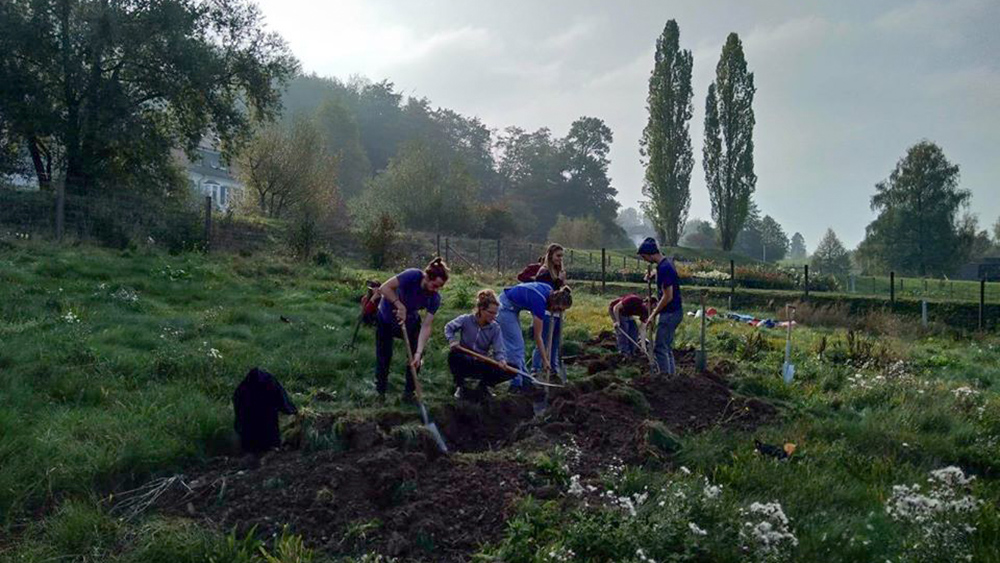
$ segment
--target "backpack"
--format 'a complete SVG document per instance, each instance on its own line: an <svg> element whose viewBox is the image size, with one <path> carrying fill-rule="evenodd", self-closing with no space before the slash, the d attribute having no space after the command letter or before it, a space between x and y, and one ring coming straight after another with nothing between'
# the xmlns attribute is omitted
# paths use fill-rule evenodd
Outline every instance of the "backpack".
<svg viewBox="0 0 1000 563"><path fill-rule="evenodd" d="M378 290L380 284L375 281L368 281L366 293L361 297L360 304L361 309L360 313L362 322L366 325L370 326L375 324L377 314L382 295Z"/></svg>
<svg viewBox="0 0 1000 563"><path fill-rule="evenodd" d="M537 262L527 265L517 276L517 280L522 283L525 283L535 281L535 277L542 266L542 264Z"/></svg>
<svg viewBox="0 0 1000 563"><path fill-rule="evenodd" d="M241 446L244 451L252 453L259 453L279 447L281 443L278 421L278 413L296 414L297 410L280 383L272 374L256 367L248 372L233 394L234 420L234 429L240 437Z"/></svg>

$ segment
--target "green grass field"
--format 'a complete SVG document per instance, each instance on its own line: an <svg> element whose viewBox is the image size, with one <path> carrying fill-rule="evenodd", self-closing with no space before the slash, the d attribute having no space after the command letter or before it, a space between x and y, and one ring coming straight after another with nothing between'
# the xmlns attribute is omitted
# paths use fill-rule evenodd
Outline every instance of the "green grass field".
<svg viewBox="0 0 1000 563"><path fill-rule="evenodd" d="M340 349L351 336L362 279L388 274L292 262L279 258L113 251L27 242L0 247L0 561L343 561L313 546L301 546L297 537L253 538L152 511L127 523L109 512L113 494L158 477L192 469L214 456L235 454L230 401L232 390L249 368L257 364L278 375L299 404L322 390L336 398L323 408L372 413L373 334L363 328L355 354ZM865 324L870 332L848 334L838 327L800 327L795 333L796 381L788 387L779 379L785 334L720 321L710 322L707 340L711 360L731 360L738 367L731 383L737 393L775 404L781 416L753 434L724 428L680 436L681 447L665 467L620 467L611 459L602 485L611 494L584 506L570 489L554 500L522 499L501 540L481 548L480 561L959 561L1000 561L1000 340L995 335L965 336L942 331L923 332L881 316ZM498 285L500 280L457 277L447 285L425 374L425 389L432 404L451 401L441 328L444 320L467 309L480 285ZM608 326L605 298L580 291L566 322L567 354ZM792 461L780 462L755 454L751 438L798 445ZM930 484L930 472L955 465L976 480L948 488L945 475ZM681 347L698 341L697 323L688 318L677 336ZM886 511L906 499L931 509ZM390 391L396 397L401 389L401 369L394 366ZM765 503L779 503L786 523ZM625 369L615 375L627 379L637 374ZM905 494L895 486L921 485ZM372 554L365 561L392 561ZM574 368L571 380L586 375Z"/></svg>

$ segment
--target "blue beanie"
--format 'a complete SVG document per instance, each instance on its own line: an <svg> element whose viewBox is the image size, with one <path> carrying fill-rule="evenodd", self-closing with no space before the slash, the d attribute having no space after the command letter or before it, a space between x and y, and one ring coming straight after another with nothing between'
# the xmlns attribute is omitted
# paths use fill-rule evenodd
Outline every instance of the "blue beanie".
<svg viewBox="0 0 1000 563"><path fill-rule="evenodd" d="M656 240L652 237L648 237L638 246L637 254L642 255L653 255L659 253L659 249Z"/></svg>

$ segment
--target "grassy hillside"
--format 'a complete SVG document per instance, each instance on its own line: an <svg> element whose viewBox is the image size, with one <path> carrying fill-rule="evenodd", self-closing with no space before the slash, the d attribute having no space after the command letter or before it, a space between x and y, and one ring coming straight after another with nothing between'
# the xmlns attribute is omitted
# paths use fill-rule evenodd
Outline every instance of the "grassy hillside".
<svg viewBox="0 0 1000 563"><path fill-rule="evenodd" d="M1000 339L991 334L972 339L947 332L923 332L884 314L851 320L864 328L850 335L836 325L844 319L816 317L794 332L795 383L781 383L784 332L713 320L707 334L711 375L697 375L690 352L681 354L682 375L672 381L647 377L644 362L620 362L593 337L609 328L605 298L580 291L564 331L573 387L555 394L547 414L534 418L503 392L493 412L453 404L439 322L424 375L433 413L457 453L438 458L417 447L422 428L412 406L372 404L372 332L363 328L354 354L341 349L350 338L361 280L378 273L259 257L181 255L55 247L27 242L0 248L0 561L266 561L413 561L468 560L478 553L481 561L955 561L1000 561ZM243 466L235 450L230 399L234 386L254 364L276 373L305 412L295 445L258 466ZM179 484L163 499L185 494L180 484L209 493L179 502L153 502L133 515L121 509L130 489L147 484ZM504 281L457 276L446 288L442 321L469 308L475 289ZM772 444L796 443L791 460L780 461L754 451L753 438ZM679 348L696 344L699 324L688 317L678 333ZM399 353L389 389L395 398L402 387ZM919 512L926 498L945 508Z"/></svg>

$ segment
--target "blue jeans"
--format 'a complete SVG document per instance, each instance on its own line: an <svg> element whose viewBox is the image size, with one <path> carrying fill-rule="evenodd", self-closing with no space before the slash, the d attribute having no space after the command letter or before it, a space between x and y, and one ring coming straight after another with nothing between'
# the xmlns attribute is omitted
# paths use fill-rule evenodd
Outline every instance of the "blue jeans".
<svg viewBox="0 0 1000 563"><path fill-rule="evenodd" d="M552 322L555 322L552 339L554 339L549 349L551 351L550 358L550 366L553 373L557 373L559 368L559 363L558 352L561 339L561 318L556 318L550 315L546 315L543 322L542 340L548 346L548 341L549 328ZM540 351L536 348L533 353L532 358L532 370L535 372L540 372L542 367L542 357Z"/></svg>
<svg viewBox="0 0 1000 563"><path fill-rule="evenodd" d="M683 310L671 312L663 312L659 314L654 353L660 372L669 375L675 374L675 363L672 349L676 330L683 319Z"/></svg>
<svg viewBox="0 0 1000 563"><path fill-rule="evenodd" d="M639 354L640 351L633 342L638 342L638 327L635 321L632 317L626 317L621 319L620 325L620 330L616 331L617 343L619 352L627 356ZM629 339L621 333L623 332L628 335Z"/></svg>
<svg viewBox="0 0 1000 563"><path fill-rule="evenodd" d="M525 345L519 319L520 310L514 308L502 295L500 298L501 306L497 317L497 321L500 327L504 344L506 360L509 365L523 371L525 370ZM520 386L522 377L518 375L512 381L512 386Z"/></svg>

